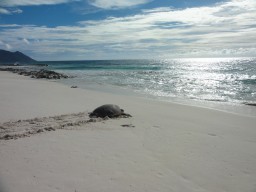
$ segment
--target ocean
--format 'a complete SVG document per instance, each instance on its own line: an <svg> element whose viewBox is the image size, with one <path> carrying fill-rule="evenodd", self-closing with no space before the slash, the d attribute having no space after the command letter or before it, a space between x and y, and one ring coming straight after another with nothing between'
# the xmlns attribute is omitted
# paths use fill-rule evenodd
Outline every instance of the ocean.
<svg viewBox="0 0 256 192"><path fill-rule="evenodd" d="M90 89L107 92L113 92L116 94L127 94L161 100L193 105L213 108L228 111L256 115L255 109L256 107L243 105L246 103L256 103L256 58L186 58L182 59L170 59L148 60L110 60L76 61L54 61L42 62L49 65L48 68L74 77L75 78L59 80L62 84L75 85L81 88Z"/></svg>

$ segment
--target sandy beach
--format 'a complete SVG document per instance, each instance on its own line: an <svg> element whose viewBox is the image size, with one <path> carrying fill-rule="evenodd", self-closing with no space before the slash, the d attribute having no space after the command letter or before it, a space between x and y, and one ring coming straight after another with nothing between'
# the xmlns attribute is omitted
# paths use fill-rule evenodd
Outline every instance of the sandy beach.
<svg viewBox="0 0 256 192"><path fill-rule="evenodd" d="M59 191L64 192L113 192L117 191L128 192L134 191L143 192L251 192L256 192L256 117L252 117L203 108L128 96L123 96L70 87L52 81L38 80L5 72L0 72L0 125L6 125L11 124L14 131L25 133L24 137L8 140L0 139L0 192L55 192ZM108 103L117 104L133 117L129 118L111 119L91 122L88 113L100 105ZM55 126L59 123L66 123L66 127L32 134L26 134L39 126ZM1 127L1 134L9 131ZM78 120L85 123L76 124Z"/></svg>

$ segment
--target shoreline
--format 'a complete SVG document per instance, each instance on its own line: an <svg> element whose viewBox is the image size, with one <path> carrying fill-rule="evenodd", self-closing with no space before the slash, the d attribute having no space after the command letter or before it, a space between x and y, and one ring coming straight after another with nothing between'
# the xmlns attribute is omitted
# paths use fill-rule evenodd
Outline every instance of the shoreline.
<svg viewBox="0 0 256 192"><path fill-rule="evenodd" d="M56 70L42 69L41 66L36 66L39 68L33 68L29 69L25 66L19 66L17 68L10 66L6 68L0 68L0 71L5 71L20 75L29 77L33 79L55 80L59 83L63 84L67 86L71 86L71 88L80 88L97 92L101 93L116 94L120 96L127 96L138 97L142 99L146 99L164 102L173 103L209 109L236 114L246 116L256 117L256 103L252 102L229 102L217 101L194 99L189 99L174 97L155 96L148 94L146 94L138 90L135 90L131 88L127 88L119 87L111 85L99 85L95 83L90 82L89 81L90 85L84 85L80 83L74 82L72 80L75 76L66 74L62 71L57 73ZM19 67L25 67L24 69Z"/></svg>
<svg viewBox="0 0 256 192"><path fill-rule="evenodd" d="M218 112L226 113L240 116L251 117L253 118L256 117L256 110L255 106L251 106L243 104L236 104L236 105L229 103L222 102L220 103L205 101L178 99L180 98L172 99L167 99L156 97L151 97L144 94L133 92L133 94L129 94L127 93L133 90L123 89L120 93L120 89L112 87L111 91L105 91L109 88L99 89L103 87L100 85L97 87L92 88L80 87L73 84L72 83L68 84L62 82L62 80L56 79L46 79L48 78L37 79L21 74L14 73L10 71L0 71L0 74L6 74L10 78L14 78L19 81L19 77L27 82L31 80L36 84L40 82L44 85L49 83L55 87L61 87L65 89L74 88L76 89L70 90L69 95L74 90L78 90L78 92L82 93L88 92L92 95L98 95L102 94L108 97L112 97L113 96L119 98L125 97L128 101L129 98L134 100L135 99L149 102L160 103L164 103L172 105L180 105L185 107L200 108L208 110L212 110ZM51 112L51 116L58 115L66 115L58 112L55 114ZM84 110L79 111L75 111L71 110L71 114L72 113L84 112ZM238 111L233 109L237 107L241 107ZM35 118L37 116L31 116L31 118ZM10 120L20 120L15 118ZM12 74L11 77L7 74ZM205 102L207 104L201 104ZM47 115L42 117L48 117ZM2 123L1 119L0 117L0 121ZM62 75L62 73L58 73ZM65 80L66 78L62 79ZM30 118L30 116L27 117ZM66 76L68 75L63 75Z"/></svg>
<svg viewBox="0 0 256 192"><path fill-rule="evenodd" d="M29 123L32 128L37 128L39 122L50 126L56 123L56 119L66 123L75 123L69 115L80 113L82 120L86 120L87 114L100 105L110 103L117 104L133 117L129 118L113 119L72 126L67 129L58 129L31 135L27 137L8 140L0 140L0 191L6 192L17 191L23 192L46 191L60 191L64 192L77 191L104 191L108 192L117 191L155 191L168 192L189 191L194 192L203 191L207 192L222 191L238 192L255 190L256 164L256 132L255 128L256 118L209 109L122 95L112 94L77 88L73 89L57 82L33 79L5 72L0 72L0 122L14 121L27 124L23 124L26 129ZM22 120L37 118L38 122L33 123ZM50 116L63 116L55 119Z"/></svg>
<svg viewBox="0 0 256 192"><path fill-rule="evenodd" d="M159 97L146 94L130 88L124 87L126 88L110 85L103 85L94 83L94 84L89 83L89 85L80 84L75 81L75 82L70 79L60 79L62 80L57 80L57 82L67 86L76 86L80 88L85 90L89 90L101 93L113 94L121 96L129 96L142 99L146 99L155 101L179 104L181 105L190 106L209 109L211 110L215 110L230 113L245 116L256 117L256 107L253 105L251 105L255 103L246 103L240 102L242 103L221 102L204 100L193 99L189 99L173 97L174 98L159 96ZM63 71L60 72L63 73Z"/></svg>

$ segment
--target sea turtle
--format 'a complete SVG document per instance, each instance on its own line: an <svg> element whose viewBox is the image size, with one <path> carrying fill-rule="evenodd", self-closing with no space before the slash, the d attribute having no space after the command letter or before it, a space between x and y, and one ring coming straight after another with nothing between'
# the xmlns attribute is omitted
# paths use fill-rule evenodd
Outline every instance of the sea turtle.
<svg viewBox="0 0 256 192"><path fill-rule="evenodd" d="M102 118L107 117L111 118L120 117L131 117L131 115L129 114L124 113L124 110L122 109L120 109L120 107L116 105L112 104L107 104L103 105L97 108L91 113L90 114L89 116L92 117L100 117Z"/></svg>

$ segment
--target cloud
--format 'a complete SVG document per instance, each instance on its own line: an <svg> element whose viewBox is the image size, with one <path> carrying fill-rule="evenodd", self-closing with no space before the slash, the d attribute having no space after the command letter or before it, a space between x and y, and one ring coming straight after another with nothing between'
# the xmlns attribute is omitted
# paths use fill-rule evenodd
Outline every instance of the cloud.
<svg viewBox="0 0 256 192"><path fill-rule="evenodd" d="M13 12L11 13L20 14L23 12L21 9L16 9L11 11Z"/></svg>
<svg viewBox="0 0 256 192"><path fill-rule="evenodd" d="M36 27L36 25L25 25L11 24L0 24L0 29L3 28L14 28L29 27Z"/></svg>
<svg viewBox="0 0 256 192"><path fill-rule="evenodd" d="M152 0L89 0L88 2L92 5L99 8L106 9L117 9L129 7L135 6L143 4L145 4L151 1Z"/></svg>
<svg viewBox="0 0 256 192"><path fill-rule="evenodd" d="M79 1L81 0L32 0L34 1L30 0L1 0L0 2L0 6L5 7L9 7L24 6L41 5L51 5L65 3Z"/></svg>
<svg viewBox="0 0 256 192"><path fill-rule="evenodd" d="M11 50L12 48L12 46L8 44L5 44L5 46L7 50Z"/></svg>
<svg viewBox="0 0 256 192"><path fill-rule="evenodd" d="M22 6L28 6L45 5L51 5L65 3L80 1L82 0L32 0L34 1L28 0L0 0L0 14L19 14L23 12L21 9L13 9L13 7Z"/></svg>
<svg viewBox="0 0 256 192"><path fill-rule="evenodd" d="M0 40L0 45L4 45L4 42Z"/></svg>
<svg viewBox="0 0 256 192"><path fill-rule="evenodd" d="M3 49L11 50L12 48L12 46L7 43L5 43L5 42L0 40L0 48Z"/></svg>
<svg viewBox="0 0 256 192"><path fill-rule="evenodd" d="M0 14L11 14L10 11L9 11L6 9L0 7Z"/></svg>
<svg viewBox="0 0 256 192"><path fill-rule="evenodd" d="M15 14L19 14L23 12L21 9L11 9L7 8L9 9L1 8L0 6L0 14L8 14L6 15Z"/></svg>
<svg viewBox="0 0 256 192"><path fill-rule="evenodd" d="M149 9L145 9L141 11L144 13L154 13L157 12L155 13L160 12L166 12L174 10L173 8L169 7L157 7L159 8Z"/></svg>
<svg viewBox="0 0 256 192"><path fill-rule="evenodd" d="M256 4L255 0L234 0L211 6L198 7L182 9L176 9L165 7L148 10L144 10L139 14L131 16L121 17L111 17L101 20L82 21L73 26L60 26L52 28L45 26L2 26L2 31L0 26L0 39L19 50L28 50L47 59L51 55L57 59L100 59L95 55L100 55L101 59L107 58L131 58L166 57L181 57L224 56L251 56L256 55L256 26L255 22L256 14ZM29 40L29 44L24 43L24 39ZM82 55L80 58L76 55Z"/></svg>
<svg viewBox="0 0 256 192"><path fill-rule="evenodd" d="M29 45L30 43L28 39L24 38L22 40L25 44Z"/></svg>

